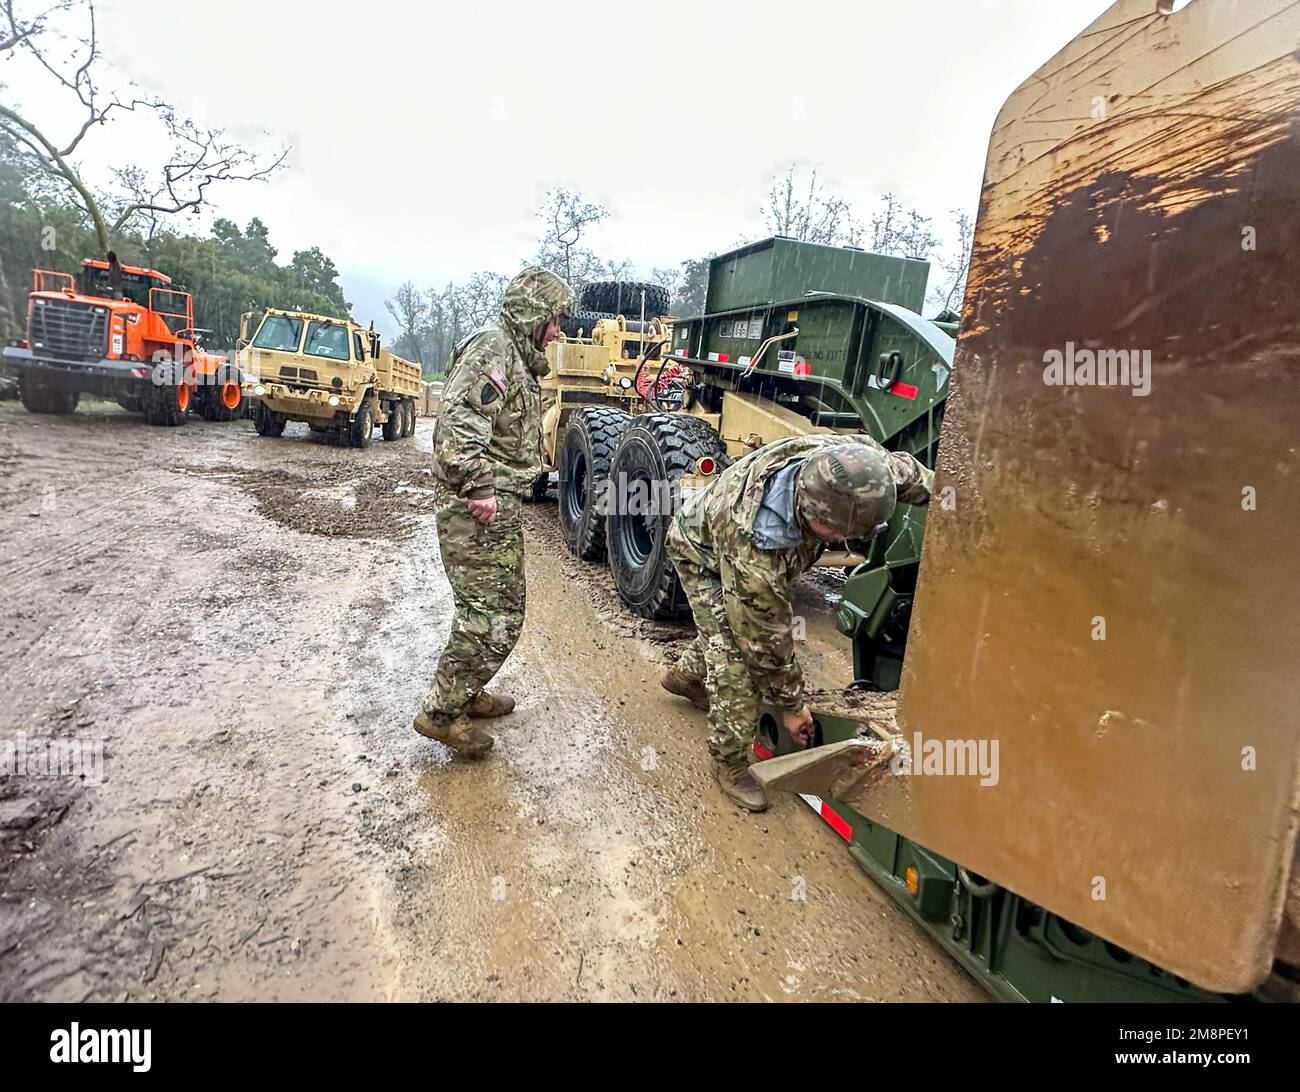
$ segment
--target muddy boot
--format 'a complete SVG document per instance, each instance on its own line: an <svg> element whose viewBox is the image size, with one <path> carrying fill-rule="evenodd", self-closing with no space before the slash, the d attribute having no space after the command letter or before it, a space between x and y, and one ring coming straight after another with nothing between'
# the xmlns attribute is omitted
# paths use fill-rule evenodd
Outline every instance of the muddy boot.
<svg viewBox="0 0 1300 1092"><path fill-rule="evenodd" d="M714 758L713 765L715 777L726 796L735 803L751 812L765 811L768 805L764 789L749 771L747 765L733 766Z"/></svg>
<svg viewBox="0 0 1300 1092"><path fill-rule="evenodd" d="M420 735L443 743L459 758L479 758L487 754L494 745L495 739L480 729L469 724L463 716L448 722L434 718L422 710L414 719L413 728Z"/></svg>
<svg viewBox="0 0 1300 1092"><path fill-rule="evenodd" d="M490 718L503 716L512 712L515 707L515 700L509 696L490 693L486 691L481 691L466 708L465 712L468 716L476 718Z"/></svg>
<svg viewBox="0 0 1300 1092"><path fill-rule="evenodd" d="M709 708L709 699L704 680L687 676L674 666L667 669L661 679L661 686L669 692L688 699L700 710L707 712Z"/></svg>

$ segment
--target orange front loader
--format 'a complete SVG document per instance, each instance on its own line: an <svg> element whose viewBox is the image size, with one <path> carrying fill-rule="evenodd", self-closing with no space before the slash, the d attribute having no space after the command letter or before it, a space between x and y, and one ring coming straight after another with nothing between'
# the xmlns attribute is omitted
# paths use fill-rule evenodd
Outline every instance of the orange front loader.
<svg viewBox="0 0 1300 1092"><path fill-rule="evenodd" d="M198 346L191 294L172 287L171 278L152 269L121 265L111 252L106 260L84 259L80 275L34 269L28 309L26 338L10 341L2 353L3 370L18 380L22 402L30 412L64 414L73 412L82 393L111 398L130 411L142 411L150 425L182 425L192 407L209 420L228 420L240 415L243 405L238 369L223 356L203 352Z"/></svg>

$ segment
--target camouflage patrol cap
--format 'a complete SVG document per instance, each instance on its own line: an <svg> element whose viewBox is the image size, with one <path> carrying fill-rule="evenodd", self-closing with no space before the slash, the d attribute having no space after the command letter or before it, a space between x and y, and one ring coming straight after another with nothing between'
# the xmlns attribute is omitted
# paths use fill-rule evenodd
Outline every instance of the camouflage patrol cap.
<svg viewBox="0 0 1300 1092"><path fill-rule="evenodd" d="M541 267L531 266L525 268L510 281L503 295L500 310L501 319L523 332L530 332L538 325L560 315L571 315L576 309L575 297L571 288L557 275Z"/></svg>
<svg viewBox="0 0 1300 1092"><path fill-rule="evenodd" d="M888 521L896 506L896 487L886 451L866 444L842 444L828 447L808 457L799 473L797 495L800 511L806 521L827 526L840 539L870 537L875 526Z"/></svg>

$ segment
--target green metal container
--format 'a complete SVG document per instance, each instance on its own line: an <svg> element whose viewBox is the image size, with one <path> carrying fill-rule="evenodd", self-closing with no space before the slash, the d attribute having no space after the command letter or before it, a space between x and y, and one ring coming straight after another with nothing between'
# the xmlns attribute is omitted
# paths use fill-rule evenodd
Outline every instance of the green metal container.
<svg viewBox="0 0 1300 1092"><path fill-rule="evenodd" d="M923 260L882 255L855 248L823 245L776 236L718 256L711 261L705 313L713 314L797 299L821 293L897 304L919 313L923 305L930 264Z"/></svg>

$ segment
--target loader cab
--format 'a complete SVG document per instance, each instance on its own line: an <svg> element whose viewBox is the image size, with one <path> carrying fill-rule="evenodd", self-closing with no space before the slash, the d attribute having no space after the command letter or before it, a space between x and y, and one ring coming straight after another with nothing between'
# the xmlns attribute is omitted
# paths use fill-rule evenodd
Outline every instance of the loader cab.
<svg viewBox="0 0 1300 1092"><path fill-rule="evenodd" d="M123 299L149 309L151 291L155 289L170 290L172 282L170 277L151 269L121 265L115 275L108 261L95 259L84 259L82 265L80 280L80 294L113 300Z"/></svg>

